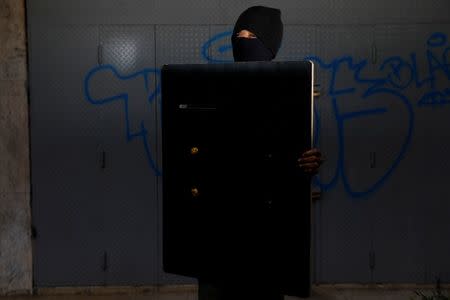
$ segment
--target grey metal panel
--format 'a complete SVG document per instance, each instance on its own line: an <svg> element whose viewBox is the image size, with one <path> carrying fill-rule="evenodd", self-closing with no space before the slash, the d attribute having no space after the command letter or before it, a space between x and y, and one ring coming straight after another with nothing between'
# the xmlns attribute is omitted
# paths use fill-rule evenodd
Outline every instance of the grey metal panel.
<svg viewBox="0 0 450 300"><path fill-rule="evenodd" d="M234 62L231 43L231 36L234 25L228 24L230 25L210 25L210 39L203 45L207 50L208 56L206 60L211 63Z"/></svg>
<svg viewBox="0 0 450 300"><path fill-rule="evenodd" d="M443 92L448 86L449 77L442 70L430 73L427 51L437 59L433 64L442 59L445 46L429 47L428 42L439 42L439 38L429 39L436 32L441 32L448 38L450 26L446 24L406 25L376 26L376 36L379 72L388 78L385 87L404 96L406 103L412 107L412 112L397 109L391 123L394 130L384 134L384 146L398 152L399 142L403 142L407 134L404 128L408 123L408 118L412 118L411 134L412 142L408 145L405 157L396 169L389 184L383 190L383 194L377 195L377 206L373 212L376 216L375 247L379 257L376 275L377 281L396 282L435 282L435 276L441 276L441 280L449 280L449 262L444 258L450 247L450 243L441 237L449 234L448 218L444 217L444 211L448 213L447 189L439 183L448 169L449 163L448 159L443 159L431 169L424 159L432 148L432 157L446 157L448 147L440 133L447 131L449 126L445 119L445 104L431 101L422 101L424 95L431 92ZM428 82L418 86L415 80L424 81L431 73L435 79L434 89ZM392 98L388 109L393 110L398 99ZM413 55L416 59L417 71L413 69ZM399 126L403 126L403 130L398 131ZM389 159L382 156L383 161Z"/></svg>
<svg viewBox="0 0 450 300"><path fill-rule="evenodd" d="M400 23L405 24L413 22L422 23L446 22L450 20L448 13L450 6L448 0L418 0L414 1L408 0L391 1L387 0L374 1L368 0L355 1L339 0L306 0L301 2L294 0L284 0L276 1L272 0L258 1L226 0L200 0L183 2L160 0L147 1L143 0L97 0L94 5L92 1L82 0L76 2L56 0L42 0L40 1L27 1L31 13L30 19L33 24L156 24L233 24L240 13L249 6L256 5L265 5L280 8L283 13L283 21L287 24L373 24Z"/></svg>
<svg viewBox="0 0 450 300"><path fill-rule="evenodd" d="M142 70L146 68L154 68L155 60L155 27L150 25L102 25L99 29L101 63L107 65L113 65L119 72L125 76Z"/></svg>
<svg viewBox="0 0 450 300"><path fill-rule="evenodd" d="M107 204L103 201L103 181L99 148L101 141L101 131L98 127L98 111L84 100L82 78L89 68L96 63L97 28L87 26L65 27L36 27L32 31L30 37L32 48L30 54L31 67L30 71L31 93L30 103L31 117L32 201L33 223L36 227L38 236L35 242L34 269L34 278L36 286L75 285L104 284L102 268L104 236L103 232L107 224L104 213Z"/></svg>
<svg viewBox="0 0 450 300"><path fill-rule="evenodd" d="M447 38L446 45L432 50L441 61L448 42L449 28L448 21L449 1L379 1L309 0L300 2L292 0L255 2L251 1L233 1L172 3L165 1L59 1L27 1L30 31L32 175L33 185L33 219L41 235L36 241L35 276L37 285L55 285L121 283L139 282L145 276L150 284L161 271L159 250L152 249L153 238L160 232L160 194L156 203L143 201L140 195L153 195L160 189L161 181L156 186L141 139L127 141L123 102L95 105L88 103L83 92L83 78L97 63L97 52L103 64L112 64L123 77L146 67L160 66L164 63L208 63L202 51L207 40L231 29L238 15L250 5L262 4L281 8L285 25L285 35L278 59L283 60L313 54L329 62L343 55L351 55L355 62L368 59L369 65L364 70L364 77L388 76L394 68L388 63L383 70L379 69L385 58L396 55L408 61L411 52L417 53L418 73L422 81L427 75L427 40L433 32L444 32ZM417 89L414 83L400 91L414 107L414 124L413 139L404 158L382 186L363 199L354 199L342 185L342 176L339 172L337 184L324 189L323 196L315 205L316 282L337 281L432 282L436 274L449 281L448 243L441 237L449 235L446 218L448 193L442 180L447 177L449 161L445 159L448 149L443 132L448 132L448 105L419 105L420 98L431 90L425 86ZM395 95L379 93L365 99L360 96L370 86L366 83L355 83L354 73L343 63L336 78L338 87L357 87L355 95L338 95L339 111L348 112L386 107L387 113L345 121L345 170L350 186L357 191L364 191L382 177L396 159L408 129L409 110ZM118 80L114 74L106 70L92 82L97 97L105 97L129 90L132 99L129 122L131 129L139 130L142 119L148 130L149 149L158 159L159 108L142 100L148 93L140 79ZM316 65L322 95L317 101L317 110L320 117L319 145L327 159L320 174L321 183L330 183L339 169L339 132L329 88L332 72ZM369 27L322 26L322 24L358 24L402 23L406 25L375 26L375 56L370 45L371 36ZM212 58L232 59L230 49L220 54L219 48L228 44L228 37L221 37L207 50ZM99 42L96 28L85 24L173 24L159 27L155 36L153 26L101 26ZM155 269L129 274L137 261L129 261L127 241L142 266ZM196 282L192 279L160 274L157 279L160 283ZM441 92L448 87L448 79L443 71L436 71L436 90ZM111 276L101 271L104 250L109 255ZM400 77L393 77L393 83L402 84L408 77L409 68L403 67ZM375 269L370 277L368 250L375 252ZM79 252L68 262L61 256L74 248ZM431 166L425 158L430 156L430 149L440 162ZM102 151L106 151L107 168L103 172L100 168ZM83 24L83 26L46 26L42 24ZM156 87L155 75L149 75L148 83ZM376 165L371 168L371 153L376 153ZM143 248L134 242L145 235ZM201 26L175 26L180 23L205 25ZM395 89L391 82L382 87ZM150 214L135 211L135 206ZM427 22L436 24L408 25ZM66 236L60 244L58 236ZM152 229L142 233L144 226ZM355 268L346 267L354 261ZM131 41L139 43L133 49ZM98 52L97 42L103 45Z"/></svg>
<svg viewBox="0 0 450 300"><path fill-rule="evenodd" d="M397 283L408 282L423 283L427 281L426 256L426 234L424 230L424 209L426 206L423 200L428 198L427 194L419 189L411 189L399 188L397 180L401 175L405 176L410 172L410 168L405 166L397 169L393 179L388 182L377 194L374 204L373 214L374 216L374 249L376 257L376 264L373 277L375 282L382 282ZM420 186L420 180L410 178L410 185Z"/></svg>
<svg viewBox="0 0 450 300"><path fill-rule="evenodd" d="M444 0L434 1L419 0L412 6L413 10L411 12L416 18L416 23L448 23L449 21L447 13L450 7L450 3ZM418 18L421 21L417 21Z"/></svg>
<svg viewBox="0 0 450 300"><path fill-rule="evenodd" d="M202 52L203 45L210 39L210 30L209 26L156 26L156 39L157 43L156 54L156 64L160 69L164 64L183 63L208 63L207 59ZM167 273L163 272L162 261L162 194L162 181L160 176L158 179L158 221L158 241L159 246L158 261L158 265L159 275L158 280L160 284L181 284L196 283L196 279ZM158 110L158 123L159 128L158 141L158 160L161 165L161 120L160 107L162 99L161 94L158 94L157 100ZM159 76L156 83L160 85Z"/></svg>
<svg viewBox="0 0 450 300"><path fill-rule="evenodd" d="M275 59L275 61L293 61L302 60L306 57L313 56L316 52L316 46L317 42L316 37L316 32L317 26L284 25L283 42ZM211 25L211 39L207 42L208 54L211 56L207 60L211 62L220 61L218 62L227 61L232 62L233 60L231 44L231 34L234 25L230 24L231 25Z"/></svg>
<svg viewBox="0 0 450 300"><path fill-rule="evenodd" d="M282 45L281 46L275 60L278 61L295 61L302 60L306 57L314 55L317 51L317 26L288 25L287 24L284 28Z"/></svg>
<svg viewBox="0 0 450 300"><path fill-rule="evenodd" d="M429 81L418 87L416 83L415 73L418 75L417 80L420 82L425 81L430 75L430 70L427 57L427 50L430 50L433 55L438 60L432 62L434 66L440 60L444 63L444 54L445 48L449 46L450 24L412 24L410 25L377 25L375 28L375 34L377 58L377 68L378 72L385 76L389 76L387 84L387 87L399 90L415 104L419 104L421 96L420 92L426 92L430 90L430 83ZM448 84L448 78L442 70L434 73L436 88L441 89L445 88ZM433 47L428 46L428 42L434 42L442 41L444 45ZM415 55L417 67L415 72L410 68L414 67L411 55ZM399 71L396 74L394 66L398 66ZM388 60L393 57L398 58L395 60ZM385 66L383 68L384 61L387 61ZM435 33L440 33L436 37Z"/></svg>
<svg viewBox="0 0 450 300"><path fill-rule="evenodd" d="M319 115L319 145L323 150L327 160L321 179L326 183L331 182L336 174L339 158L339 142L341 141L345 149L354 151L351 156L353 160L345 162L350 172L349 180L354 182L360 190L370 184L371 179L361 177L360 171L367 169L369 159L365 154L361 153L356 156L354 152L361 150L362 145L358 145L358 149L351 149L349 143L359 144L365 133L363 127L352 125L353 120L345 122L343 139L340 138L338 122L343 114L376 108L376 105L362 101L361 98L366 86L359 84L355 77L357 64L366 64L360 68L362 76L369 77L373 74L370 60L373 41L373 30L371 26L352 27L348 26L321 26L318 30L318 39L317 56L320 60L312 59L316 62L317 80L321 96L317 101L317 108ZM364 166L360 170L359 166Z"/></svg>
<svg viewBox="0 0 450 300"><path fill-rule="evenodd" d="M369 255L371 238L370 233L370 207L368 202L353 200L343 187L343 170L347 173L351 185L357 189L364 189L369 178L363 178L369 171L368 157L359 140L365 129L347 123L345 128L340 128L338 122L341 114L362 110L360 91L341 93L337 92L356 86L351 64L367 59L373 42L373 30L371 26L352 27L348 26L320 26L317 30L317 54L320 60L314 59L319 70L317 81L321 84L320 89L322 94L316 104L319 115L319 147L327 159L318 177L325 186L323 198L320 202L320 218L321 238L316 247L321 250L321 271L319 281L326 282L370 282ZM364 72L371 74L370 64ZM348 62L339 63L344 57ZM345 153L339 153L344 149L345 144Z"/></svg>
<svg viewBox="0 0 450 300"><path fill-rule="evenodd" d="M107 101L100 106L106 156L104 196L108 204L107 215L108 227L105 233L106 245L109 258L109 268L107 274L107 285L155 284L157 280L157 188L156 183L160 170L156 162L157 129L156 124L156 106L154 97L156 77L158 73L155 69L155 45L154 26L100 26L101 59L104 69L100 69L96 75L92 77L91 94L100 102ZM117 97L112 101L105 100Z"/></svg>
<svg viewBox="0 0 450 300"><path fill-rule="evenodd" d="M162 26L156 26L156 66L160 68L165 64L196 63L207 63L202 53L202 48L204 44L209 38L209 26L180 26L172 25Z"/></svg>
<svg viewBox="0 0 450 300"><path fill-rule="evenodd" d="M222 19L222 15L220 7L219 0L203 0L189 1L167 0L155 0L155 7L159 17L156 24L212 24Z"/></svg>
<svg viewBox="0 0 450 300"><path fill-rule="evenodd" d="M27 1L27 5L29 9L32 24L127 24L154 24L158 17L159 12L155 8L155 0L96 0L95 2L87 0L82 0L74 2L68 1L40 0L42 1Z"/></svg>
<svg viewBox="0 0 450 300"><path fill-rule="evenodd" d="M399 178L403 168L408 167L400 165L400 169L396 170L391 183L382 189L381 193L386 194L383 198L376 198L377 205L374 209L375 223L374 241L377 257L377 263L375 277L377 281L396 282L402 281L424 282L426 275L425 251L424 246L423 217L420 217L424 195L420 192L419 183L414 181L417 186L413 194L408 191L411 181L405 182ZM381 75L393 73L389 64L386 68L381 69L385 60L392 56L398 56L405 60L413 50L425 42L418 38L417 26L401 26L376 27L375 35L377 54L377 72ZM402 143L406 133L402 130L385 136L388 145L392 145L392 149L399 149L398 141ZM400 124L407 124L408 111L397 111L394 119L398 128ZM403 85L405 77L409 76L409 70L400 70L399 76L391 76L393 84ZM401 90L395 88L392 83L387 83L386 88L397 90L410 99L415 93L413 89ZM394 109L398 101L393 97L389 97L390 108ZM415 234L409 234L414 228ZM409 167L408 173L413 172ZM379 160L386 160L380 156Z"/></svg>

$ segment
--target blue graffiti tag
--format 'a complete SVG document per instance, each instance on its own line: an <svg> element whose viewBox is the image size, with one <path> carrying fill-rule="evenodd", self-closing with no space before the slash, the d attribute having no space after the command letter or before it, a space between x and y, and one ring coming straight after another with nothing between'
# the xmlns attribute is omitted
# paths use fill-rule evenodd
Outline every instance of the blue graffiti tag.
<svg viewBox="0 0 450 300"><path fill-rule="evenodd" d="M150 149L148 135L148 131L145 126L143 121L141 121L139 130L135 131L130 129L129 98L129 96L127 92L120 93L106 98L97 99L93 97L90 84L92 79L103 72L111 72L117 79L124 81L136 78L142 78L147 94L147 103L151 104L160 92L160 88L159 84L154 91L150 91L149 78L152 73L153 74L160 77L160 70L156 69L144 69L131 75L125 76L120 75L113 65L100 65L89 71L85 77L84 82L84 91L86 100L95 105L106 105L116 101L122 101L124 106L123 106L125 118L126 130L126 140L129 142L135 139L140 139L143 145L149 166L154 172L156 176L161 176L161 171L157 166L153 155Z"/></svg>
<svg viewBox="0 0 450 300"><path fill-rule="evenodd" d="M361 77L362 70L368 65L367 59L355 63L353 58L349 56L345 56L334 60L329 64L325 63L318 57L311 56L304 58L314 62L321 68L331 73L331 78L328 90L328 94L331 98L334 116L336 120L338 132L338 150L337 167L334 175L330 181L326 183L321 181L319 177L315 177L314 182L318 186L325 191L329 190L337 184L340 176L346 191L352 198L361 198L369 195L373 193L383 185L403 159L411 141L413 131L414 119L414 113L410 101L403 95L395 90L382 87L389 79L376 78L370 79ZM351 87L336 89L336 79L340 68L345 65L350 70L354 72L354 81L361 84L371 84L361 96L362 101L374 96L384 94L393 96L401 101L402 104L406 106L409 116L408 132L400 151L387 171L369 187L361 191L355 191L350 184L346 171L344 160L346 151L344 146L346 137L345 130L345 122L357 118L365 117L387 113L387 108L382 107L366 110L355 111L347 113L341 113L339 109L338 102L339 97L357 92L355 87Z"/></svg>
<svg viewBox="0 0 450 300"><path fill-rule="evenodd" d="M217 58L212 55L218 53L222 56L233 49L229 42L232 31L226 31L215 35L205 43L202 47L201 52L204 59L211 63L229 63L233 62L233 59L227 58ZM220 45L214 53L216 44ZM224 41L228 44L223 45Z"/></svg>
<svg viewBox="0 0 450 300"><path fill-rule="evenodd" d="M308 56L302 59L313 61L321 69L331 75L329 84L326 88L326 96L330 99L336 124L338 145L336 169L331 179L325 182L316 176L313 183L324 191L334 188L341 180L347 194L354 198L363 198L369 196L382 187L405 157L411 143L414 129L414 111L410 99L404 95L404 91L412 86L418 89L425 89L417 103L418 107L436 106L440 107L450 103L450 87L438 87L437 80L439 74L443 74L450 82L450 64L449 59L450 47L446 47L448 40L444 33L436 32L429 37L426 44L427 48L425 53L427 72L419 72L416 53L411 53L407 59L397 56L388 57L382 61L377 70L381 75L374 78L367 78L362 75L368 68L368 59L358 60L349 55L336 58L328 63L316 56ZM342 113L338 101L346 96L356 94L363 101L369 101L379 96L390 97L403 106L407 115L407 132L403 140L398 153L389 167L368 187L363 190L355 190L349 182L345 162L346 123L351 120L384 114L388 111L387 107L381 107ZM150 150L148 133L142 120L138 131L130 131L128 107L128 93L122 93L103 99L94 99L91 94L90 85L92 78L101 72L111 72L120 80L128 80L134 78L143 78L147 94L147 101L150 105L160 92L160 85L152 92L149 87L149 75L160 76L160 69L144 69L138 72L124 77L111 65L104 65L93 68L86 76L84 82L85 97L91 103L97 105L104 105L117 100L123 100L127 133L126 138L128 142L136 138L141 139L148 159L149 166L157 176L161 175ZM229 63L233 62L229 55L232 48L229 42L232 31L225 31L215 35L202 45L201 52L203 59L210 63ZM353 74L353 83L345 87L337 87L337 77L344 68ZM314 138L317 147L320 136L321 124L321 117L316 106L314 110L316 124Z"/></svg>
<svg viewBox="0 0 450 300"><path fill-rule="evenodd" d="M411 142L414 126L414 112L411 101L401 92L415 84L416 88L430 88L418 102L418 106L431 106L447 104L450 99L450 89L436 90L436 84L437 72L443 72L450 81L448 57L450 52L449 48L444 49L441 58L433 52L433 49L446 46L447 36L443 33L436 32L432 34L427 41L428 48L425 54L428 66L428 75L424 78L420 78L417 63L417 53L411 53L408 61L399 56L392 56L387 58L380 64L378 71L383 75L376 78L365 78L361 75L368 65L367 59L357 61L351 56L343 56L326 63L316 56L309 56L302 59L313 61L322 69L329 73L331 77L326 95L331 99L338 132L338 154L336 171L328 182L322 182L319 177L315 177L314 183L324 191L332 189L338 182L341 177L346 192L353 198L361 198L372 194L385 183L404 158ZM345 122L355 118L361 118L388 112L385 107L347 113L341 113L338 104L338 99L346 95L355 94L357 89L363 85L364 90L360 96L361 100L367 100L373 97L383 95L392 97L398 100L406 108L408 128L407 133L399 152L388 169L369 187L361 191L357 191L350 185L344 164L345 148ZM336 88L337 75L343 67L347 67L354 76L354 84L343 88ZM223 43L224 38L229 40L231 32L227 31L212 37L205 45L209 50L214 49L214 41ZM315 107L316 126L314 135L316 144L320 135L320 117ZM202 57L212 64L218 60L209 52ZM224 57L224 52L218 52L219 56Z"/></svg>

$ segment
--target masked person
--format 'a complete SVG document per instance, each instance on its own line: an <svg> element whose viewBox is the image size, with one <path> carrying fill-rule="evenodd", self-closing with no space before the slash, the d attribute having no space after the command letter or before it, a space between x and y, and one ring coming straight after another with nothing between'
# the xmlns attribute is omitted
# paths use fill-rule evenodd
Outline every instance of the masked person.
<svg viewBox="0 0 450 300"><path fill-rule="evenodd" d="M283 33L283 25L281 19L281 13L279 9L262 6L253 6L244 11L239 17L234 27L231 39L234 59L236 62L251 61L270 61L274 59L281 45ZM229 279L211 282L213 281L203 278L199 278L199 300L221 300L244 299L271 300L281 300L285 297L269 282L258 284L251 278L245 280L229 277ZM312 149L300 154L298 161L298 166L308 175L312 176L317 173L322 161L321 156L321 152L317 149Z"/></svg>
<svg viewBox="0 0 450 300"><path fill-rule="evenodd" d="M234 59L236 62L245 61L270 61L274 59L281 45L283 33L283 25L281 19L281 13L279 9L262 6L253 6L244 11L239 17L234 28L231 39ZM311 149L302 154L298 161L300 166L307 174L314 175L317 173L322 161L319 149Z"/></svg>

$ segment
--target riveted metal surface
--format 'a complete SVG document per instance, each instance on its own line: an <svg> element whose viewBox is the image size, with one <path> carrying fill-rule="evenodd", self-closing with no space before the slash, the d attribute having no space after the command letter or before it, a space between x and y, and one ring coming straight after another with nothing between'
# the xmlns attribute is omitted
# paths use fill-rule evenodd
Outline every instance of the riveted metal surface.
<svg viewBox="0 0 450 300"><path fill-rule="evenodd" d="M283 32L283 41L275 60L282 61L294 61L303 60L307 57L313 55L317 52L317 31L317 26L286 25Z"/></svg>
<svg viewBox="0 0 450 300"><path fill-rule="evenodd" d="M156 66L160 67L165 64L196 63L203 63L205 61L202 55L202 46L209 38L209 26L190 26L162 25L156 27Z"/></svg>
<svg viewBox="0 0 450 300"><path fill-rule="evenodd" d="M319 177L325 191L320 215L321 238L316 247L322 251L320 264L322 271L318 281L331 282L329 281L347 282L355 280L366 281L370 280L370 274L367 259L370 247L370 224L367 217L370 212L367 202L361 202L353 201L342 185L344 179L342 175L346 172L350 184L354 187L364 189L366 183L370 178L363 179L362 175L370 172L368 162L363 164L365 156L359 141L363 135L362 128L352 127L347 123L345 127L341 126L341 115L350 112L361 110L363 105L359 104L362 91L356 89L357 85L354 79L354 69L352 65L368 59L373 41L372 34L373 30L371 26L362 26L355 28L348 26L320 26L317 30L317 49L315 61L318 72L317 80L320 84L321 97L315 102L319 118L318 146L322 151L327 160L324 164ZM364 74L372 72L369 65ZM346 263L351 263L352 268L345 268Z"/></svg>
<svg viewBox="0 0 450 300"><path fill-rule="evenodd" d="M222 18L222 11L218 0L204 0L190 1L164 0L155 0L155 8L158 13L156 24L208 24L221 23Z"/></svg>
<svg viewBox="0 0 450 300"><path fill-rule="evenodd" d="M448 45L449 24L423 24L421 25L400 25L376 26L375 34L378 56L377 72L388 80L383 87L394 92L403 97L403 103L399 97L391 97L387 106L394 115L385 125L390 128L398 128L384 133L382 146L391 153L397 155L407 136L411 136L412 141L407 146L407 152L390 183L383 190L384 197L380 195L373 213L376 217L374 243L381 257L376 276L377 281L399 282L404 281L433 283L438 275L443 280L448 280L448 263L443 254L449 251L450 244L441 239L443 235L449 235L443 211L448 211L447 190L439 187L439 183L449 166L448 159L443 159L432 168L423 158L428 156L431 148L435 157L445 157L448 152L448 147L439 133L450 129L446 119L445 97L426 97L426 95L439 94L447 88L450 78L439 66L439 61L444 58L443 53ZM380 156L380 160L392 162L392 156ZM405 109L409 106L411 110Z"/></svg>
<svg viewBox="0 0 450 300"><path fill-rule="evenodd" d="M135 26L100 26L101 63L106 68L98 73L92 86L98 89L98 99L118 98L101 105L102 122L106 128L104 142L108 165L105 174L105 194L108 200L107 214L110 221L107 232L105 232L110 265L107 275L107 283L113 285L130 285L138 283L155 284L157 276L157 179L161 168L157 163L157 140L156 107L154 95L158 73L155 69L155 26ZM108 65L113 69L107 69Z"/></svg>
<svg viewBox="0 0 450 300"><path fill-rule="evenodd" d="M96 61L97 28L89 26L34 28L30 42L33 47L29 56L32 66L30 74L31 86L30 110L31 114L32 207L33 223L37 230L37 238L35 242L34 269L34 278L36 285L43 286L103 284L103 273L101 268L104 239L103 234L107 224L104 212L105 204L103 200L103 180L101 172L99 146L102 140L102 131L98 124L99 114L97 109L84 100L82 80L84 75Z"/></svg>
<svg viewBox="0 0 450 300"><path fill-rule="evenodd" d="M155 39L154 26L146 25L142 25L108 26L104 25L99 27L100 39L100 56L101 63L106 65L110 64L116 67L117 70L124 75L134 73L142 69L154 67L155 59Z"/></svg>
<svg viewBox="0 0 450 300"><path fill-rule="evenodd" d="M355 1L338 0L226 1L190 1L183 3L174 1L114 0L80 1L74 2L44 0L27 2L30 44L31 124L33 199L33 218L40 233L35 258L35 277L37 286L56 285L163 283L195 283L194 279L163 274L161 263L161 181L157 175L161 164L160 133L160 96L157 92L158 70L165 63L209 63L232 60L229 34L238 15L250 5L265 5L280 8L285 26L283 43L276 60L294 60L315 56L316 82L322 95L316 100L318 146L326 159L319 176L323 195L314 208L315 264L316 282L433 282L436 276L449 281L449 246L444 237L449 235L446 214L449 210L445 182L450 164L445 134L448 130L448 69L449 2L445 0ZM127 111L122 97L106 103L89 103L83 84L90 70L89 94L97 100L126 95L129 99ZM383 80L382 84L367 94L375 79ZM109 265L109 273L102 271L105 251ZM68 263L64 255L75 249L76 253ZM375 253L375 267L370 269L370 253Z"/></svg>
<svg viewBox="0 0 450 300"><path fill-rule="evenodd" d="M233 29L234 25L214 25L210 26L210 38L203 46L207 54L206 61L213 63L232 62L234 61L233 57L231 41L231 36Z"/></svg>
<svg viewBox="0 0 450 300"><path fill-rule="evenodd" d="M448 13L450 6L447 0L400 0L396 1L384 0L377 1L363 0L358 1L336 0L305 0L300 2L295 0L283 0L275 1L271 0L257 1L231 0L201 0L182 2L171 0L154 0L150 1L140 0L97 0L94 5L88 0L80 0L73 3L51 0L44 0L40 1L28 1L32 13L31 18L32 23L49 24L182 24L186 25L193 24L233 24L241 12L253 5L264 5L278 8L282 10L283 20L286 24L384 24L432 23L437 22L444 23L450 21Z"/></svg>

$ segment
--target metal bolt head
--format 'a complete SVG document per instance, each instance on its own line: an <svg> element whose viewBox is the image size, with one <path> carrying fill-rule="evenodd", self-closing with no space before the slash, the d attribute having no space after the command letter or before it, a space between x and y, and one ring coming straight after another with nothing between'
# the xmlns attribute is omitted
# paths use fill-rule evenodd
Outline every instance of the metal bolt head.
<svg viewBox="0 0 450 300"><path fill-rule="evenodd" d="M191 155L195 155L199 153L199 148L197 147L192 147L190 150Z"/></svg>
<svg viewBox="0 0 450 300"><path fill-rule="evenodd" d="M200 193L198 189L199 188L194 187L192 188L191 189L191 193L193 197L197 197L201 194Z"/></svg>

